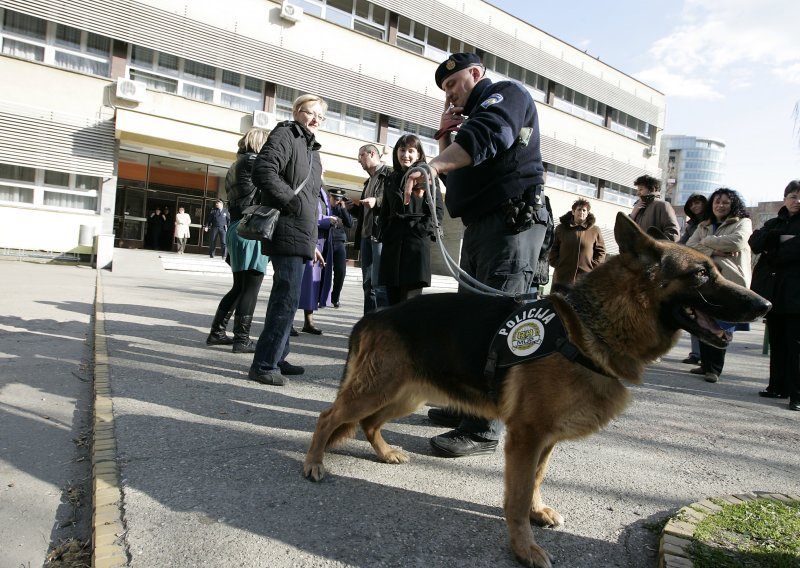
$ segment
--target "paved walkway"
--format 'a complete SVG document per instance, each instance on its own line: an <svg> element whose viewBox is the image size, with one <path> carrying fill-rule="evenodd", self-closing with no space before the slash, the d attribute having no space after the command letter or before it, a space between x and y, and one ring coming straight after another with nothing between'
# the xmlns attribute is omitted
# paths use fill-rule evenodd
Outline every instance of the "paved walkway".
<svg viewBox="0 0 800 568"><path fill-rule="evenodd" d="M362 435L327 455L328 477L318 485L302 479L301 466L318 413L333 401L342 371L349 331L361 314L360 284L347 282L340 309L321 310L315 318L325 335L294 338L290 361L305 366L308 372L281 389L243 380L252 356L234 354L222 347L206 347L204 341L215 306L230 284L229 277L165 270L156 252L116 250L114 271L101 273L103 314L125 530L116 542L130 555L129 566L256 566L273 567L480 566L517 567L508 547L502 509L502 454L455 460L432 457L427 438L442 431L428 423L422 410L386 428L386 440L411 452L412 463L396 466L378 463ZM648 372L643 385L632 387L634 402L626 413L598 435L557 447L544 488L545 500L563 514L567 523L561 530L534 530L538 540L553 555L556 566L616 566L638 568L656 565L658 537L649 527L684 505L708 497L752 491L800 492L800 416L787 410L786 401L764 401L755 394L766 382L768 358L761 354L762 324L736 335L721 382L711 385L692 375L680 361L689 350L686 339ZM271 281L266 279L258 306L253 336L259 333Z"/></svg>

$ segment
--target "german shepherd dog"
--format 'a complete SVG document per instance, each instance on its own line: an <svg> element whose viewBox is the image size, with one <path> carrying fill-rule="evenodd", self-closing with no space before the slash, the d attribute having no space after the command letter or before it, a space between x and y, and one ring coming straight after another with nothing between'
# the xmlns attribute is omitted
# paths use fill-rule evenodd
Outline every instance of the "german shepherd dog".
<svg viewBox="0 0 800 568"><path fill-rule="evenodd" d="M542 501L541 486L551 454L558 441L580 438L596 432L624 410L630 398L624 382L641 383L644 366L670 350L683 329L720 348L727 346L731 336L717 326L714 319L744 323L765 315L771 303L747 289L724 279L710 258L685 246L652 238L621 212L616 218L615 235L621 253L577 281L569 292L548 296L568 335L568 339L593 365L574 362L559 352L499 370L492 386L483 373L491 339L518 305L513 299L462 293L424 295L397 306L365 316L353 329L346 366L338 395L332 406L321 413L304 462L304 476L316 482L324 477L323 455L326 448L354 434L358 423L381 461L388 463L407 463L409 455L385 443L380 430L387 421L410 414L425 403L439 404L491 419L499 418L506 424L504 508L512 551L524 566L551 568L550 555L535 542L531 522L541 526L561 526L564 517Z"/></svg>

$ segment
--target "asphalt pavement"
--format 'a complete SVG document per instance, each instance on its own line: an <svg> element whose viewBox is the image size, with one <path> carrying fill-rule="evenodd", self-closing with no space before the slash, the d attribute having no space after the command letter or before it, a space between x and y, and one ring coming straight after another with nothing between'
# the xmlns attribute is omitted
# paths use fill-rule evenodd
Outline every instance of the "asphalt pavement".
<svg viewBox="0 0 800 568"><path fill-rule="evenodd" d="M348 334L362 312L360 282L346 282L341 308L320 310L314 319L325 334L294 337L289 361L307 368L284 387L264 386L245 379L252 355L230 353L229 348L204 345L216 304L230 286L230 275L167 270L158 253L117 249L112 272L101 272L101 299L121 494L120 513L123 527L115 543L124 548L130 566L394 567L518 566L508 546L502 508L503 454L446 460L432 455L427 439L444 430L428 422L425 408L384 428L386 441L410 452L412 462L398 466L378 463L363 434L326 454L327 477L317 485L302 478L302 463L318 414L334 400L346 355ZM800 494L800 413L787 411L787 402L760 399L755 393L766 384L768 358L762 354L763 324L757 323L750 332L737 332L720 383L708 384L681 363L689 349L687 336L659 363L649 367L643 385L632 386L633 402L627 411L598 435L557 446L542 490L546 502L564 515L567 524L557 530L534 529L536 540L552 554L555 566L643 568L657 565L658 533L652 527L681 507L704 498L758 490ZM32 341L27 357L47 357L54 336L67 336L70 344L90 331L86 301L94 289L69 300L62 267L39 266L52 288L27 290L30 308L5 296L0 351L14 360L13 334L24 329ZM2 436L2 494L7 495L6 470L22 477L43 477L31 463L39 448L31 447L26 460ZM35 370L2 376L2 420L19 419L7 403L8 394L34 380ZM13 523L3 509L23 506L0 500L0 550L14 534ZM35 329L51 320L53 308L68 312L71 321L64 331ZM264 281L251 335L261 332L271 281ZM5 275L30 270L25 263L2 263ZM56 502L42 518L41 525L54 524ZM0 566L18 567L24 558L0 558ZM81 403L75 402L69 427L73 430ZM69 362L78 370L80 358L73 355ZM70 383L65 373L58 382Z"/></svg>

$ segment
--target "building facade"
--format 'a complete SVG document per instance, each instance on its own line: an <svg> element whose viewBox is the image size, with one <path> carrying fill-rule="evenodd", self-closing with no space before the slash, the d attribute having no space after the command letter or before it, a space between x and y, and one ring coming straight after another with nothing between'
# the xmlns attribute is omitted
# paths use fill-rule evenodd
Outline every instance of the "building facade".
<svg viewBox="0 0 800 568"><path fill-rule="evenodd" d="M663 197L672 203L679 215L683 215L683 205L692 194L701 194L707 197L716 189L722 186L726 154L725 143L719 140L690 136L666 134L662 136L660 157L663 174Z"/></svg>
<svg viewBox="0 0 800 568"><path fill-rule="evenodd" d="M366 176L356 161L358 148L369 141L379 144L390 164L392 145L404 132L419 134L431 156L438 152L434 138L445 99L433 80L435 67L453 51L478 52L491 79L513 79L523 84L537 101L548 192L557 217L580 195L593 198L593 211L602 225L611 226L617 210L628 211L634 200L633 179L645 173L660 177L658 153L664 118L664 96L650 87L481 0L412 2L393 0L293 0L282 4L265 0L113 0L0 0L0 75L0 249L91 252L94 245L99 267L110 264L114 246L141 247L147 242L149 217L157 207L171 216L182 206L193 220L188 251L199 251L206 245L202 222L221 190L239 138L253 124L270 128L276 121L290 118L293 98L305 92L320 94L329 102L328 119L319 135L327 185L358 193ZM446 220L447 247L457 252L462 231L459 221Z"/></svg>

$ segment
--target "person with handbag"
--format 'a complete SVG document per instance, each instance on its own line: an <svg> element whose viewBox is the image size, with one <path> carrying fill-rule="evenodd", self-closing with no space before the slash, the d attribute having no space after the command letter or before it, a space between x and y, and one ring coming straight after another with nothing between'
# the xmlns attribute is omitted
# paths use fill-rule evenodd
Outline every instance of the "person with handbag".
<svg viewBox="0 0 800 568"><path fill-rule="evenodd" d="M800 314L800 297L797 293L800 282L800 180L792 180L784 190L784 205L778 212L777 217L767 220L762 227L753 232L748 242L753 252L760 254L753 273L751 289L766 299L772 302L773 306L766 317L770 351L769 382L766 388L758 393L762 398L789 399L789 410L800 411Z"/></svg>
<svg viewBox="0 0 800 568"><path fill-rule="evenodd" d="M255 343L249 335L258 296L266 270L267 257L262 254L260 241L244 239L237 232L237 227L243 216L243 210L258 201L258 191L252 181L252 172L258 153L268 138L268 131L258 128L252 128L240 139L236 161L229 168L225 181L231 224L225 236L225 242L228 254L227 258L233 274L233 285L219 303L206 344L211 345L232 345L232 353L255 353ZM233 339L226 335L227 322L235 309Z"/></svg>
<svg viewBox="0 0 800 568"><path fill-rule="evenodd" d="M274 273L264 326L255 348L254 358L248 373L248 379L267 385L282 386L286 384L285 375L298 375L304 372L303 368L290 363L285 359L290 351L290 332L294 316L298 308L303 274L306 260L323 260L317 248L317 204L322 183L322 167L319 154L320 144L316 141L315 134L325 120L327 104L320 96L306 94L298 97L293 104L293 120L281 122L274 127L255 161L252 178L256 188L260 191L260 203L281 212L270 239L262 241L262 251L270 257Z"/></svg>

